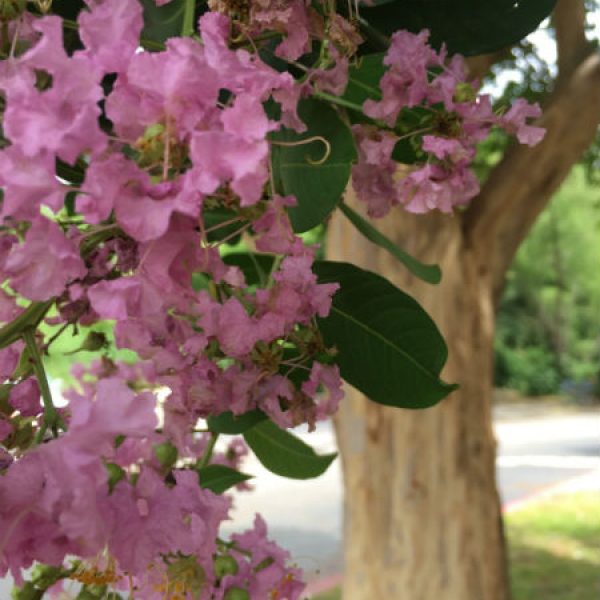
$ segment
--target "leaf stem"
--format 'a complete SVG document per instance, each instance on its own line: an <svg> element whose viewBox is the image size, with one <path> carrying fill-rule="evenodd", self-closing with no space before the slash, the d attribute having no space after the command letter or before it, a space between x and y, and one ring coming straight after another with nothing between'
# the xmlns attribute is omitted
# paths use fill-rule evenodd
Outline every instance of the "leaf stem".
<svg viewBox="0 0 600 600"><path fill-rule="evenodd" d="M182 28L182 36L186 37L190 36L194 34L194 24L195 10L196 0L185 0L183 21Z"/></svg>
<svg viewBox="0 0 600 600"><path fill-rule="evenodd" d="M42 320L54 302L54 298L45 302L35 302L31 304L16 318L0 329L0 349L8 346L17 341L22 335L23 330L29 326L35 329Z"/></svg>
<svg viewBox="0 0 600 600"><path fill-rule="evenodd" d="M51 392L45 370L43 364L43 360L35 340L35 328L29 327L23 331L23 337L30 356L33 362L32 366L39 385L44 406L44 423L39 432L37 437L37 441L41 441L46 430L49 426L56 437L59 428L64 429L65 427L63 422L53 403Z"/></svg>
<svg viewBox="0 0 600 600"><path fill-rule="evenodd" d="M337 96L324 92L318 91L313 94L316 97L326 101L349 109L359 113L364 114L361 106Z"/></svg>
<svg viewBox="0 0 600 600"><path fill-rule="evenodd" d="M211 436L200 460L196 468L201 469L207 466L209 463L214 451L216 443L219 437L219 433L211 432Z"/></svg>

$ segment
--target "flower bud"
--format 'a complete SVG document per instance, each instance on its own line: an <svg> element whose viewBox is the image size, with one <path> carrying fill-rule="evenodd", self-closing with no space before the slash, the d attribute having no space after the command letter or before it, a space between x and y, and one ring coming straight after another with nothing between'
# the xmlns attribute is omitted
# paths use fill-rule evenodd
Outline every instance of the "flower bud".
<svg viewBox="0 0 600 600"><path fill-rule="evenodd" d="M159 462L164 469L168 470L172 468L177 460L178 456L177 449L168 441L158 445L154 447L155 454Z"/></svg>
<svg viewBox="0 0 600 600"><path fill-rule="evenodd" d="M239 567L237 562L232 556L228 555L223 555L217 557L214 562L214 570L215 574L219 579L227 575L234 575L238 573Z"/></svg>
<svg viewBox="0 0 600 600"><path fill-rule="evenodd" d="M250 600L250 596L248 592L238 587L233 587L228 589L223 598L223 600Z"/></svg>

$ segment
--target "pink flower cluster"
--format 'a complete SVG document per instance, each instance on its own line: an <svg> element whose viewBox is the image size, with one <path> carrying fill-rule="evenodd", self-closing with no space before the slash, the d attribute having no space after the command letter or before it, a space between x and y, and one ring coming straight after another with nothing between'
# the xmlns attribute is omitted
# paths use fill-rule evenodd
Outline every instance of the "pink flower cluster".
<svg viewBox="0 0 600 600"><path fill-rule="evenodd" d="M448 62L445 50L436 53L427 43L429 34L426 30L418 34L400 31L393 35L384 63L388 68L380 82L382 97L380 101L366 100L363 108L366 115L383 123L386 128L368 125L356 125L353 129L360 157L353 169L353 183L359 198L367 203L369 216L382 217L395 205L403 205L409 212L424 213L434 209L449 213L457 206L466 204L479 193L479 182L469 166L475 157L477 144L487 137L492 127L499 127L516 136L521 143L535 145L543 138L544 130L528 124L527 119L540 117L540 108L520 99L503 115L497 115L493 110L490 96L477 95L472 85L466 82L466 68L463 57L456 55ZM420 139L420 150L427 160L417 164L401 175L397 173L397 165L392 156L396 144L403 138ZM401 135L394 129L404 110L416 109L425 113L420 128Z"/></svg>
<svg viewBox="0 0 600 600"><path fill-rule="evenodd" d="M22 436L50 416L41 406L38 381L30 370L19 367L21 342L0 351L3 382L11 382L7 404L0 410L0 441L14 450L0 455L0 575L11 569L16 578L35 561L60 566L72 555L85 559L71 577L83 582L107 582L143 598L190 597L216 600L239 588L254 598L299 598L302 574L286 565L288 555L267 540L264 522L226 543L217 541L219 525L227 516L230 500L201 488L192 467L204 457L209 441L194 432L199 419L229 411L237 415L259 408L284 428L333 415L342 395L338 368L314 359L327 351L315 326L315 316L327 316L336 284L319 285L311 269L315 252L293 233L286 210L296 199L269 194L269 133L283 125L303 127L295 112L301 89L290 74L277 72L246 50L229 49L230 20L222 14L208 12L200 21L202 44L189 38L170 38L163 52L138 52L143 19L138 1L90 0L77 21L83 48L68 55L63 46L61 19L52 15L32 20L27 50L2 62L0 84L6 103L3 123L6 146L0 153L0 183L3 189L0 265L3 274L2 319L7 322L23 313L17 298L56 305L55 325L92 325L101 320L114 320L116 345L136 352L140 361L134 370L106 359L77 374L82 384L60 416L66 432L38 446ZM257 250L279 255L261 286L248 285L241 269L226 263L218 250L228 239L218 234L227 225L254 236ZM155 450L166 443L173 450L175 461L166 472ZM231 452L214 460L236 466L245 449L237 443ZM281 104L281 120L270 120L262 105L270 98ZM230 215L226 224L206 224L205 213L223 209ZM199 291L192 289L193 275L201 272L207 284ZM71 211L64 208L66 194L75 198ZM218 565L225 561L236 566L222 573ZM167 390L160 402L151 390ZM71 179L71 172L84 172L83 180Z"/></svg>
<svg viewBox="0 0 600 600"><path fill-rule="evenodd" d="M258 516L253 529L224 541L217 536L232 501L203 487L203 468L210 463L237 469L247 450L240 438L213 456L215 438L203 421L229 411L236 417L257 409L283 428L315 423L334 414L343 395L339 373L317 327L317 317L327 317L338 284L320 284L312 270L316 250L294 234L287 211L297 199L277 193L270 162L271 134L283 127L306 130L296 111L300 99L317 91L343 95L351 56L361 40L353 25L339 15L317 12L303 0L209 1L213 9L199 19L199 37L172 37L158 53L139 49L144 14L138 0L88 0L76 21L81 44L71 53L63 45L63 21L58 17L23 14L5 28L13 38L9 55L0 65L3 112L1 148L0 321L9 325L31 319L0 351L0 576L10 571L21 582L22 571L38 561L63 570L63 577L85 584L107 584L136 598L170 600L298 599L303 588L300 571L288 565L289 555L268 539L264 522ZM539 141L540 131L526 123L538 110L520 101L503 116L494 115L488 97L471 98L460 57L450 60L426 46L427 34L397 33L387 55L381 102L367 101L363 110L378 125L357 125L353 129L360 157L353 170L354 185L374 216L381 216L397 203L414 212L449 210L473 197L479 188L469 168L478 141L499 124L527 144ZM64 332L108 320L114 322L115 345L136 353L135 366L117 362L105 356L88 367L74 368L78 387L67 394L68 406L57 411L52 404L41 358ZM398 181L392 153L401 134L394 130L404 108L425 107L431 112L421 146L429 160ZM277 35L276 55L293 62L310 50L313 40L326 39L319 59L300 82L266 64L254 50L254 38ZM227 243L239 241L260 253L248 267L223 251ZM95 331L83 348L101 353L106 340ZM53 334L41 335L39 323L54 326ZM277 119L264 106L276 106Z"/></svg>

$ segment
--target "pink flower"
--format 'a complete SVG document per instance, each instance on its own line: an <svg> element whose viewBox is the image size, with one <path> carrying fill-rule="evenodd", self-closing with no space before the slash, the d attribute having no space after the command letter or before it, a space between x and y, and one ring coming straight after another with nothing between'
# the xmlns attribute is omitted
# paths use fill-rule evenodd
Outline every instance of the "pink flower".
<svg viewBox="0 0 600 600"><path fill-rule="evenodd" d="M39 387L37 381L33 378L29 378L20 383L16 384L12 389L10 393L9 402L13 408L19 411L23 417L38 416L42 411L40 400L41 396Z"/></svg>
<svg viewBox="0 0 600 600"><path fill-rule="evenodd" d="M86 449L92 454L102 454L103 445L107 445L107 455L112 451L114 438L119 435L143 437L152 433L157 424L154 397L148 392L136 395L120 378L99 379L96 385L96 394L94 399L82 396L74 396L69 405L71 414L68 437L72 439L76 437L80 449Z"/></svg>
<svg viewBox="0 0 600 600"><path fill-rule="evenodd" d="M5 471L14 461L14 459L10 453L6 450L0 446L0 472Z"/></svg>
<svg viewBox="0 0 600 600"><path fill-rule="evenodd" d="M401 108L416 106L427 98L429 87L428 68L441 66L443 62L442 57L435 52L427 43L430 34L426 29L417 34L413 34L406 31L398 31L392 35L390 46L383 62L389 67L380 82L383 97L381 101L367 100L363 107L365 114L373 118L382 120L393 128Z"/></svg>
<svg viewBox="0 0 600 600"><path fill-rule="evenodd" d="M107 139L98 126L100 111L98 103L104 96L100 84L101 74L93 69L84 57L67 57L62 42L62 22L59 17L51 16L37 20L34 26L42 35L40 42L18 59L21 69L31 69L31 78L29 82L22 78L17 78L4 83L7 99L7 105L3 121L5 135L27 156L33 157L45 151L55 154L71 164L84 152L98 153L106 147ZM40 91L35 88L34 70L45 71L51 76L50 88Z"/></svg>
<svg viewBox="0 0 600 600"><path fill-rule="evenodd" d="M217 531L222 520L226 518L230 503L228 499L199 487L196 473L192 471L177 472L175 476L177 484L171 489L167 488L160 477L149 469L143 469L135 488L124 482L118 484L109 501L109 517L112 523L109 539L109 549L118 561L121 568L142 578L153 563L161 561L160 556L173 553L194 554L201 565L209 572L216 546Z"/></svg>
<svg viewBox="0 0 600 600"><path fill-rule="evenodd" d="M324 365L316 360L312 365L309 379L302 384L302 390L306 395L315 400L317 405L314 417L314 420L324 420L334 415L344 394L342 387L342 382L338 367L334 365Z"/></svg>
<svg viewBox="0 0 600 600"><path fill-rule="evenodd" d="M34 159L23 154L18 145L12 145L0 152L0 183L5 191L2 204L2 217L12 217L13 219L30 220L38 216L42 205L50 207L54 212L58 212L63 206L65 191L64 187L57 181L55 174L55 158L47 151L42 151Z"/></svg>
<svg viewBox="0 0 600 600"><path fill-rule="evenodd" d="M102 318L122 320L130 317L152 315L160 311L164 305L159 290L137 276L133 276L112 280L102 280L89 288L88 295L92 307Z"/></svg>
<svg viewBox="0 0 600 600"><path fill-rule="evenodd" d="M13 427L11 423L5 419L1 417L0 418L0 440L3 440L11 434L13 430Z"/></svg>
<svg viewBox="0 0 600 600"><path fill-rule="evenodd" d="M254 221L252 225L253 229L259 236L256 242L256 247L258 251L279 254L287 253L293 251L295 238L286 208L297 205L296 199L292 196L283 197L276 194L269 203L266 210L261 217Z"/></svg>
<svg viewBox="0 0 600 600"><path fill-rule="evenodd" d="M106 111L120 136L133 141L142 135L147 127L156 123L162 123L169 127L169 133L183 139L199 126L203 129L211 126L218 115L217 102L221 82L218 70L208 63L202 46L188 38L173 38L168 40L166 50L162 52L141 52L132 56L126 71L118 77L114 90L106 100Z"/></svg>
<svg viewBox="0 0 600 600"><path fill-rule="evenodd" d="M531 118L537 118L541 116L541 110L538 104L530 104L523 99L519 98L513 104L506 114L500 117L500 125L510 133L515 133L519 142L531 146L538 144L543 138L545 134L545 129L533 126L527 124L527 120Z"/></svg>
<svg viewBox="0 0 600 600"><path fill-rule="evenodd" d="M48 219L41 217L34 221L31 227L27 232L24 243L14 246L5 263L5 272L11 277L11 286L18 292L31 300L42 301L61 294L68 283L85 275L86 269L74 242L66 237L58 225Z"/></svg>
<svg viewBox="0 0 600 600"><path fill-rule="evenodd" d="M427 152L432 154L440 160L448 159L454 163L468 163L473 160L476 150L472 147L465 147L459 140L451 138L445 138L429 135L424 135L422 148Z"/></svg>
<svg viewBox="0 0 600 600"><path fill-rule="evenodd" d="M291 600L298 600L301 596L305 586L301 579L301 570L287 565L290 555L275 543L267 538L267 529L266 524L260 515L256 515L253 528L241 534L235 534L230 537L236 543L232 552L238 562L239 570L236 575L229 575L223 578L222 585L224 593L228 588L237 586L247 589L251 598L261 599L270 597Z"/></svg>
<svg viewBox="0 0 600 600"><path fill-rule="evenodd" d="M367 203L368 207L368 214L373 217L383 217L397 202L397 192L394 177L398 164L391 158L397 139L393 134L363 125L354 125L352 130L357 142L358 154L358 163L352 167L352 182L359 199Z"/></svg>
<svg viewBox="0 0 600 600"><path fill-rule="evenodd" d="M80 36L87 49L81 53L88 58L105 73L124 71L139 45L140 34L143 26L142 7L138 2L124 2L120 0L87 0L91 7L90 13L82 9L78 19Z"/></svg>
<svg viewBox="0 0 600 600"><path fill-rule="evenodd" d="M399 199L404 204L407 211L415 213L424 213L434 209L447 213L452 212L453 207L467 203L479 193L479 184L473 172L465 166L457 166L449 171L438 165L429 164L412 172L399 182Z"/></svg>
<svg viewBox="0 0 600 600"><path fill-rule="evenodd" d="M218 331L217 336L222 349L227 355L235 357L242 356L250 352L257 340L257 330L256 325L238 300L234 298L229 298L222 306L219 312L218 321Z"/></svg>

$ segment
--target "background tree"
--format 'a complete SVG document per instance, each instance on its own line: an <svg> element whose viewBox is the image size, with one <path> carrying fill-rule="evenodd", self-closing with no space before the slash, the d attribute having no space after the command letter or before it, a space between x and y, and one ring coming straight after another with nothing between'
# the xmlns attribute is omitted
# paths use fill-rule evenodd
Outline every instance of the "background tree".
<svg viewBox="0 0 600 600"><path fill-rule="evenodd" d="M487 178L481 192L468 209L453 216L437 214L416 217L398 210L380 225L384 234L425 262L439 262L443 272L442 284L435 290L399 270L386 253L367 242L341 218L334 219L329 230L328 246L331 259L355 259L361 266L381 272L420 301L439 326L450 346L450 357L443 377L448 381L460 381L461 388L436 407L420 413L391 409L368 402L359 393L350 391L336 423L346 487L344 596L349 599L402 598L409 600L505 600L509 595L500 505L495 482L495 442L490 423L493 373L492 354L496 313L508 269L519 246L558 187L594 139L600 118L600 57L586 38L586 8L582 0L560 0L553 15L558 55L558 69L540 124L547 129L545 140L534 149L510 146ZM473 71L479 76L507 55L505 51L473 60Z"/></svg>

